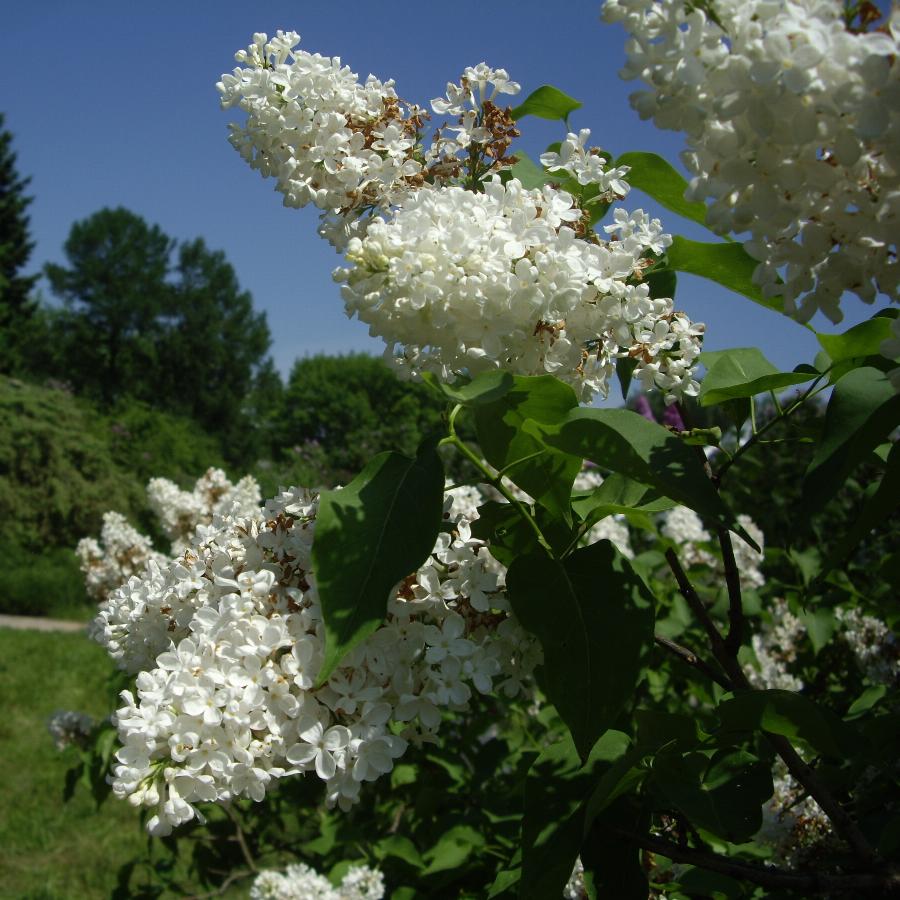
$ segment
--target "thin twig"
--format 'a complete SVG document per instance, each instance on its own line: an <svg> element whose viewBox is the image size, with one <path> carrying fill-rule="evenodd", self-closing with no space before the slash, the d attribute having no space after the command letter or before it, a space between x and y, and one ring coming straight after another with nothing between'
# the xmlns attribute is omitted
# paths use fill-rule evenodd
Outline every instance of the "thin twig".
<svg viewBox="0 0 900 900"><path fill-rule="evenodd" d="M219 887L208 892L202 894L188 895L185 900L207 900L210 898L220 896L235 882L249 877L256 873L249 871L237 870L229 875L222 883Z"/></svg>
<svg viewBox="0 0 900 900"><path fill-rule="evenodd" d="M246 863L252 873L257 873L257 867L254 859L250 851L239 819L233 809L227 803L222 805L226 813L235 825L236 839L240 847Z"/></svg>
<svg viewBox="0 0 900 900"><path fill-rule="evenodd" d="M730 532L726 529L718 529L718 537L723 559L726 582L729 598L729 629L725 642L725 649L732 656L736 657L743 641L744 621L741 590L740 575L736 562Z"/></svg>
<svg viewBox="0 0 900 900"><path fill-rule="evenodd" d="M704 674L727 691L731 691L732 687L728 679L707 662L698 656L690 649L659 635L655 635L654 639L656 643L676 656L686 663Z"/></svg>
<svg viewBox="0 0 900 900"><path fill-rule="evenodd" d="M834 894L840 896L850 896L852 891L895 893L900 889L900 874L895 868L882 873L846 874L829 874L821 872L799 872L768 866L761 866L728 858L717 854L683 846L668 840L647 834L638 835L615 828L609 828L611 832L632 842L642 848L666 857L674 862L688 864L748 881L772 889L782 888L803 891L806 896L820 896Z"/></svg>

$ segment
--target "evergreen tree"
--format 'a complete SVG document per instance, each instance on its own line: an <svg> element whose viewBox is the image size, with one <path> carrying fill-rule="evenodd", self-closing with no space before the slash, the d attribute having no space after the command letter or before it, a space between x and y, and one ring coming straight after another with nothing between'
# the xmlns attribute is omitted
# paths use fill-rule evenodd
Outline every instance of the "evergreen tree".
<svg viewBox="0 0 900 900"><path fill-rule="evenodd" d="M0 113L0 372L11 372L19 367L20 336L36 306L29 298L37 276L24 276L20 273L27 263L34 245L29 238L29 219L26 211L33 199L24 193L31 179L19 177L16 164L16 155L12 150L12 134L4 128L4 116Z"/></svg>

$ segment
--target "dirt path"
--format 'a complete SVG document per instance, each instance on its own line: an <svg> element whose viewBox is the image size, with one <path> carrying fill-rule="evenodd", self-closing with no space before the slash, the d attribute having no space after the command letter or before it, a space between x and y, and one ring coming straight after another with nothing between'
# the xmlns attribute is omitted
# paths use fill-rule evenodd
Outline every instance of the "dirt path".
<svg viewBox="0 0 900 900"><path fill-rule="evenodd" d="M0 628L5 628L21 630L29 630L63 632L78 632L86 629L87 623L32 616L20 616L0 614Z"/></svg>

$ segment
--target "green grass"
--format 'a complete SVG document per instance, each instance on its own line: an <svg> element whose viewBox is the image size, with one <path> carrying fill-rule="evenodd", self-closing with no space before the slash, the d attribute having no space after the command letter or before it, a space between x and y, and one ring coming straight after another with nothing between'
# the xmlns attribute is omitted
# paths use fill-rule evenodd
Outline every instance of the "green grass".
<svg viewBox="0 0 900 900"><path fill-rule="evenodd" d="M113 666L102 650L80 634L60 634L0 629L0 695L3 699L3 714L0 718L0 846L2 850L0 897L26 900L68 900L109 897L115 887L118 867L132 858L145 856L146 844L135 809L110 797L98 811L87 790L79 786L70 802L63 802L64 774L77 757L76 750L57 751L45 725L52 712L62 709L81 710L101 719L112 707L110 680Z"/></svg>
<svg viewBox="0 0 900 900"><path fill-rule="evenodd" d="M73 748L58 752L47 729L47 721L55 711L67 709L88 713L99 721L117 706L113 664L104 651L81 634L23 631L0 628L0 885L0 900L108 900L116 889L120 869L133 861L138 864L134 878L121 897L156 896L166 900L209 891L189 871L188 859L194 844L188 836L178 841L180 852L176 858L157 839L149 840L135 808L110 795L98 809L88 789L80 783L69 801L63 799L67 771L79 762L78 752ZM148 894L139 893L152 867L160 866L171 872L180 889ZM242 879L219 896L224 900L246 897L250 884ZM222 875L213 877L212 885L221 882Z"/></svg>

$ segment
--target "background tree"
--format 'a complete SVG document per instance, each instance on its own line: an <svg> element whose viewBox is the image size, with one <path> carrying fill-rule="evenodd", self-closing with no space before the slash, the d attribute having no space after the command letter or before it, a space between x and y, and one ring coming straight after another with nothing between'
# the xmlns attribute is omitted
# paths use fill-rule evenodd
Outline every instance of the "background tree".
<svg viewBox="0 0 900 900"><path fill-rule="evenodd" d="M60 328L65 360L65 378L81 391L100 398L107 404L128 393L151 401L155 386L146 374L158 371L157 353L163 316L172 310L174 296L167 279L174 242L157 226L151 226L134 212L122 208L104 209L73 225L64 248L70 267L49 264L45 270L53 291L64 300L66 314L55 324Z"/></svg>
<svg viewBox="0 0 900 900"><path fill-rule="evenodd" d="M179 246L169 314L162 325L157 389L166 408L189 416L224 439L226 455L233 459L245 455L249 424L244 408L245 400L252 391L257 370L263 365L271 342L265 313L254 311L251 293L241 290L235 271L221 251L213 251L200 238Z"/></svg>
<svg viewBox="0 0 900 900"><path fill-rule="evenodd" d="M17 368L19 360L19 335L33 313L35 305L29 298L37 276L24 276L20 273L27 263L34 244L29 238L29 219L26 211L32 199L24 194L31 179L19 177L16 165L16 155L12 150L12 134L3 128L4 116L0 113L0 372L8 372Z"/></svg>
<svg viewBox="0 0 900 900"><path fill-rule="evenodd" d="M420 440L440 426L444 402L425 385L401 381L380 359L361 354L350 354L345 356L315 356L295 361L286 386L283 405L276 428L276 441L284 449L316 443L326 449L331 478L336 481L346 480L361 469L373 454L391 448L413 455Z"/></svg>

